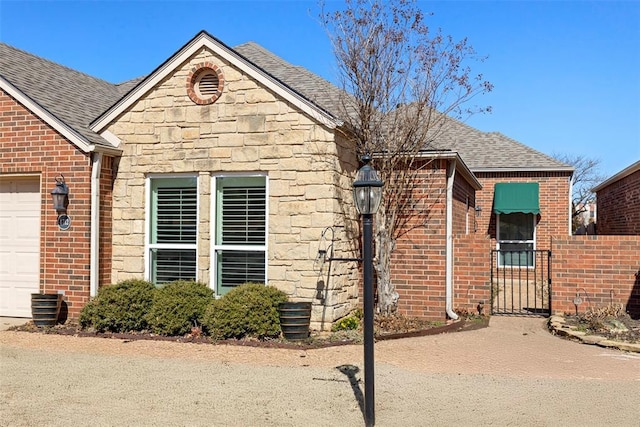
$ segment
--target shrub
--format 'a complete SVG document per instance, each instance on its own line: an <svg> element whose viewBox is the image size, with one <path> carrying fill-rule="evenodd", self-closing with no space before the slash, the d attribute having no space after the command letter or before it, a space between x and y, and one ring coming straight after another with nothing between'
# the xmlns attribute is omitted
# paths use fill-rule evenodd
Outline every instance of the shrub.
<svg viewBox="0 0 640 427"><path fill-rule="evenodd" d="M359 328L361 319L361 312L356 312L344 317L339 320L333 324L331 330L334 332L338 331L351 330L355 330Z"/></svg>
<svg viewBox="0 0 640 427"><path fill-rule="evenodd" d="M146 318L150 328L153 332L163 335L183 335L190 332L192 328L201 324L205 309L212 300L213 290L204 284L192 281L174 281L155 291L152 306Z"/></svg>
<svg viewBox="0 0 640 427"><path fill-rule="evenodd" d="M252 337L261 339L279 336L281 332L279 319L278 306L281 302L287 302L287 297L285 293L273 287L255 283L248 283L235 288L220 299L212 301L207 308L204 318L204 324L205 328L211 336L217 339Z"/></svg>
<svg viewBox="0 0 640 427"><path fill-rule="evenodd" d="M91 327L101 332L107 331L116 332L141 331L148 327L145 317L151 307L155 288L150 282L137 279L132 279L120 282L114 285L106 286L100 288L96 297L84 306L80 314L79 320L81 327L86 328Z"/></svg>

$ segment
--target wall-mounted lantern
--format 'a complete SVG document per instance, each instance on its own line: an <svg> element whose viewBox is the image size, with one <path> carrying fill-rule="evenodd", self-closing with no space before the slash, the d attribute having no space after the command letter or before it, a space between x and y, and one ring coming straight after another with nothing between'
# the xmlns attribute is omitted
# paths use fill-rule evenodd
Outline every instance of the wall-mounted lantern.
<svg viewBox="0 0 640 427"><path fill-rule="evenodd" d="M53 202L53 206L57 213L62 213L66 212L69 203L68 199L69 191L68 187L65 182L63 175L60 174L59 176L55 178L56 184L55 188L51 192Z"/></svg>
<svg viewBox="0 0 640 427"><path fill-rule="evenodd" d="M55 178L56 184L55 188L51 191L51 194L54 208L58 214L57 222L60 229L67 230L70 226L70 218L66 214L69 203L69 189L62 174Z"/></svg>
<svg viewBox="0 0 640 427"><path fill-rule="evenodd" d="M475 207L476 216L479 217L481 216L482 211L482 207L478 205L478 206Z"/></svg>

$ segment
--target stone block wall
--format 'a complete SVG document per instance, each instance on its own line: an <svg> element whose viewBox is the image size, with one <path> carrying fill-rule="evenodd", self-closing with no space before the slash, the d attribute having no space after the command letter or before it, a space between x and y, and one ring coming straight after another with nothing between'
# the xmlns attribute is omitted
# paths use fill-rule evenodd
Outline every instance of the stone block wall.
<svg viewBox="0 0 640 427"><path fill-rule="evenodd" d="M197 173L199 194L198 279L207 283L211 281L211 178L219 174L261 172L268 176L268 283L286 291L293 300L314 300L313 323L318 328L323 318L332 321L346 314L357 304L357 272L354 265L342 264L334 266L323 300L318 299L318 271L313 270L321 233L328 226L336 227L336 240L344 244L355 238L348 234L357 229L344 215L344 204L350 200L351 177L357 168L355 156L348 151L346 141L339 141L332 130L310 118L239 70L206 49L202 49L143 97L109 126L108 130L121 139L124 152L119 164L113 190L113 258L112 275L114 281L144 276L146 178L151 174ZM224 89L216 102L208 105L198 105L191 100L187 91L189 73L201 63L214 64L224 76ZM355 249L347 244L347 250Z"/></svg>

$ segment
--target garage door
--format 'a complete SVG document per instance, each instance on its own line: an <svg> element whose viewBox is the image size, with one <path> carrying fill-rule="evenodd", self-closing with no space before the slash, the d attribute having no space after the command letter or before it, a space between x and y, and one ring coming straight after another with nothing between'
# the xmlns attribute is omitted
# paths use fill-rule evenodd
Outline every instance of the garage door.
<svg viewBox="0 0 640 427"><path fill-rule="evenodd" d="M40 202L39 177L0 177L0 316L21 317L31 317L30 300L30 294L39 291Z"/></svg>

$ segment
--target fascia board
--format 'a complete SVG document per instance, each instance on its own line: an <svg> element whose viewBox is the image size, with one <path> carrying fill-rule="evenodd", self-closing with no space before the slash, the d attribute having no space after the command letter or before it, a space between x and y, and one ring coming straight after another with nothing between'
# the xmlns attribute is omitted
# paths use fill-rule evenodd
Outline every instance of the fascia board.
<svg viewBox="0 0 640 427"><path fill-rule="evenodd" d="M90 143L87 139L36 102L13 85L0 75L0 88L2 89L42 120L80 149L85 153L90 153L96 149L95 144Z"/></svg>
<svg viewBox="0 0 640 427"><path fill-rule="evenodd" d="M465 177L475 190L479 190L482 189L482 185L457 152L453 151L423 151L414 155L417 157L429 159L437 159L456 160L456 170L460 172ZM373 157L376 157L375 153Z"/></svg>
<svg viewBox="0 0 640 427"><path fill-rule="evenodd" d="M475 173L493 173L526 172L566 172L571 174L576 170L572 167L534 167L530 168L474 168L471 170Z"/></svg>
<svg viewBox="0 0 640 427"><path fill-rule="evenodd" d="M186 61L202 48L206 47L216 54L270 89L315 119L332 129L341 124L336 119L311 104L306 100L228 47L205 32L201 32L175 54L161 65L136 87L122 98L108 110L91 124L91 129L98 133L105 129L113 120L125 111L134 103L170 74L182 63Z"/></svg>
<svg viewBox="0 0 640 427"><path fill-rule="evenodd" d="M600 191L604 188L615 182L620 180L640 170L640 161L637 161L628 167L619 172L606 180L592 189L591 191L596 192Z"/></svg>

